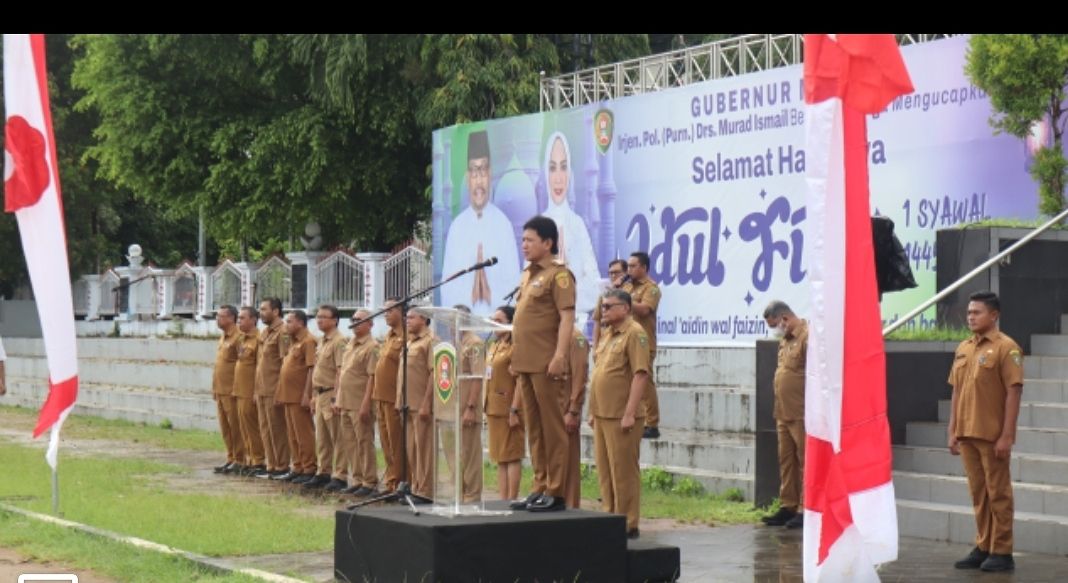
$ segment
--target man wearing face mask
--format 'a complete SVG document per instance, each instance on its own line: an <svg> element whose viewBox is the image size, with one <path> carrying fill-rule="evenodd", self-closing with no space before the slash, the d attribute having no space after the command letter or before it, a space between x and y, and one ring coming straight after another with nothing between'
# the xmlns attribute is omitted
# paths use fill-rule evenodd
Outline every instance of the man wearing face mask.
<svg viewBox="0 0 1068 583"><path fill-rule="evenodd" d="M803 527L802 497L805 439L804 417L805 383L808 331L807 322L797 317L786 303L777 300L770 302L763 315L773 336L779 339L778 361L774 379L774 417L776 421L780 472L780 508L777 513L761 518L768 526L785 526L790 529Z"/></svg>

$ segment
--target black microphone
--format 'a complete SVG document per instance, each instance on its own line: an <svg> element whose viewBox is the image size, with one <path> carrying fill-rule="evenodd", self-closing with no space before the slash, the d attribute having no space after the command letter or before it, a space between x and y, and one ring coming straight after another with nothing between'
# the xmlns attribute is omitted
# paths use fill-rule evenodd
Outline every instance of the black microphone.
<svg viewBox="0 0 1068 583"><path fill-rule="evenodd" d="M626 283L632 281L632 277L628 274L624 274L620 282L620 287Z"/></svg>
<svg viewBox="0 0 1068 583"><path fill-rule="evenodd" d="M503 298L504 299L506 303L510 302L520 290L520 286L516 286L512 291Z"/></svg>
<svg viewBox="0 0 1068 583"><path fill-rule="evenodd" d="M476 264L465 270L465 273L474 271L478 270L494 265L498 263L498 258L494 256L482 262Z"/></svg>

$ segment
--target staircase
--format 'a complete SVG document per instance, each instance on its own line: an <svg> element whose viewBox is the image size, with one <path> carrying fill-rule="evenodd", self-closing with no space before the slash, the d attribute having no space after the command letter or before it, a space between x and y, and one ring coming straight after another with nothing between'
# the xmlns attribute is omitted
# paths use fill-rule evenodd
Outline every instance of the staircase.
<svg viewBox="0 0 1068 583"><path fill-rule="evenodd" d="M1014 548L1018 551L1068 555L1068 334L1032 336L1032 355L1025 359L1025 379L1017 435L1010 466L1015 500ZM913 422L907 426L907 445L894 447L894 478L901 535L968 544L974 542L975 522L961 460L949 453L946 443L950 401L941 401L938 422ZM1068 330L1068 316L1063 316L1060 330Z"/></svg>

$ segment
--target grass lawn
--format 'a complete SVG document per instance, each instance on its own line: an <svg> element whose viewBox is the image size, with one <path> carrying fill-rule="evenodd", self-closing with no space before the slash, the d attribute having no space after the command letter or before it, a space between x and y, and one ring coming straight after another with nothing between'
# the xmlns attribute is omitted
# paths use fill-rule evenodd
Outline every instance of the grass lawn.
<svg viewBox="0 0 1068 583"><path fill-rule="evenodd" d="M165 483L168 475L188 473L188 468L134 458L61 456L59 469L61 498L60 509L64 518L206 555L221 556L327 550L333 546L333 520L309 515L299 509L318 502L304 497L283 495L255 496L174 491ZM0 500L42 513L51 513L50 472L41 450L0 441L0 459L4 459L5 471L0 474Z"/></svg>
<svg viewBox="0 0 1068 583"><path fill-rule="evenodd" d="M76 439L103 439L138 443L171 449L197 451L225 451L222 441L218 433L196 430L178 430L120 420L112 420L82 415L70 415L64 425L62 432L63 438ZM36 423L38 411L27 408L12 406L0 406L0 425L7 428L32 430Z"/></svg>
<svg viewBox="0 0 1068 583"><path fill-rule="evenodd" d="M13 550L28 559L57 562L57 567L75 571L90 569L103 576L130 583L251 583L259 580L243 575L234 574L224 575L205 570L192 563L182 559L93 536L0 510L0 546Z"/></svg>

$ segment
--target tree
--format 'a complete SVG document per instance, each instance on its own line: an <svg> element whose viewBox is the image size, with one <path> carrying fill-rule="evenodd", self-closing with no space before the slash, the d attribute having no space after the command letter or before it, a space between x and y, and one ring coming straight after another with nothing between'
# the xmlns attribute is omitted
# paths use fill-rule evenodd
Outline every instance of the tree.
<svg viewBox="0 0 1068 583"><path fill-rule="evenodd" d="M1038 123L1048 123L1052 134L1052 144L1043 146L1036 152L1031 174L1039 185L1040 211L1054 216L1064 209L1064 197L1068 168L1064 153L1063 135L1068 123L1068 112L1065 101L1065 88L1068 83L1068 35L992 35L971 36L965 70L971 81L988 94L994 112L989 123L998 131L1026 139Z"/></svg>

